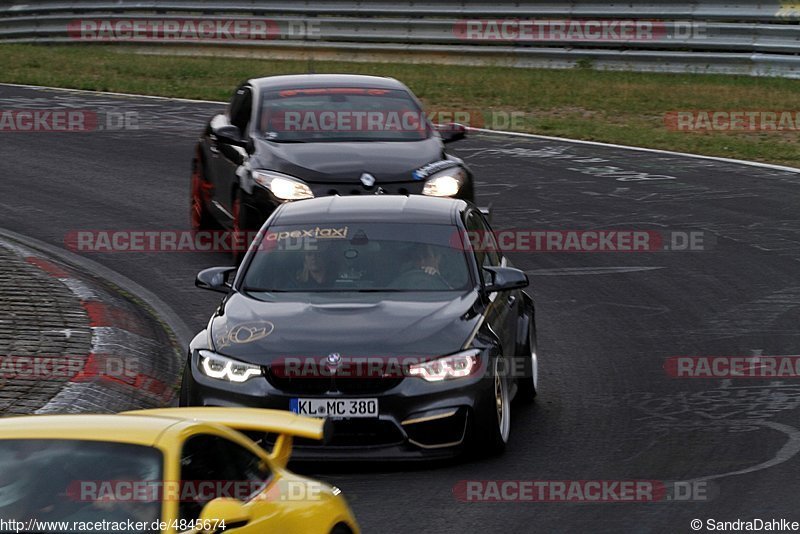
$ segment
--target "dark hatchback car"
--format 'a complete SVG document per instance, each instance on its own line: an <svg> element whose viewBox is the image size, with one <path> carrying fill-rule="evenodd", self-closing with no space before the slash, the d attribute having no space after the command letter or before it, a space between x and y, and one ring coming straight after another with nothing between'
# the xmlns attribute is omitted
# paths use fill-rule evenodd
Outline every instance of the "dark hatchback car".
<svg viewBox="0 0 800 534"><path fill-rule="evenodd" d="M180 396L181 405L268 407L332 419L332 438L325 446L299 443L298 452L333 459L439 458L469 451L481 454L501 453L509 437L511 399L535 397L538 373L533 299L522 289L529 283L525 272L509 267L493 242L493 235L480 209L465 201L417 196L328 197L283 205L268 220L239 268L211 268L198 274L197 286L227 293L208 325L191 343ZM479 248L471 236L481 236Z"/></svg>
<svg viewBox="0 0 800 534"><path fill-rule="evenodd" d="M257 230L277 206L290 201L330 195L421 194L474 200L473 178L463 161L444 152L444 143L463 138L466 128L456 124L434 125L427 118L419 101L404 84L390 78L353 75L286 75L249 80L237 89L226 112L210 119L198 144L193 162L191 219L193 228L200 231L222 228L234 231Z"/></svg>

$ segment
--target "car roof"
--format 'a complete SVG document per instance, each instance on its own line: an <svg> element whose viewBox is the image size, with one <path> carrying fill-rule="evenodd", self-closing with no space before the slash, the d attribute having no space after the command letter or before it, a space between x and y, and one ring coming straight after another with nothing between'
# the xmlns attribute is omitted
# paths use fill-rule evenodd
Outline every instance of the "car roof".
<svg viewBox="0 0 800 534"><path fill-rule="evenodd" d="M164 417L150 416L106 414L71 414L69 415L43 415L6 417L0 419L0 439L56 439L102 441L128 443L149 446L154 445L161 434L170 427L183 421L181 419Z"/></svg>
<svg viewBox="0 0 800 534"><path fill-rule="evenodd" d="M301 75L283 75L266 77L248 80L250 84L262 90L277 89L296 89L326 87L358 87L408 90L406 86L397 80L392 78L362 75L338 74L305 74Z"/></svg>
<svg viewBox="0 0 800 534"><path fill-rule="evenodd" d="M414 195L374 195L354 196L328 196L284 204L276 214L270 225L313 224L356 222L436 224L455 225L459 214L468 207L468 203L462 200Z"/></svg>

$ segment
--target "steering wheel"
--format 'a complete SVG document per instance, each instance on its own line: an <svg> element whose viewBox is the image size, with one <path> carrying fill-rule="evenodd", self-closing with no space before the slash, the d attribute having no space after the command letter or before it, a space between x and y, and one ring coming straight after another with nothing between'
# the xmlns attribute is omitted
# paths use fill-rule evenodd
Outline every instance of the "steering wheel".
<svg viewBox="0 0 800 534"><path fill-rule="evenodd" d="M401 288L408 288L428 290L449 290L453 288L440 273L430 274L419 268L415 268L401 274L391 285L392 288L400 289Z"/></svg>

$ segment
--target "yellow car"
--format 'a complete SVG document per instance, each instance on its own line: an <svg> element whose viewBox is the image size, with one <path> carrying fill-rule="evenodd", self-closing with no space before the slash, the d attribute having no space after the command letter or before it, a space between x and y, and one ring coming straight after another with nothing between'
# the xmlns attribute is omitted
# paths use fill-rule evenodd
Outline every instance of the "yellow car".
<svg viewBox="0 0 800 534"><path fill-rule="evenodd" d="M360 528L339 489L295 474L286 469L294 438L323 439L325 421L273 410L201 407L145 410L112 415L40 415L0 419L0 517L5 521L3 531L32 532L94 532L221 533L243 534L290 533L358 534ZM264 433L275 436L275 445L269 453L242 432Z"/></svg>

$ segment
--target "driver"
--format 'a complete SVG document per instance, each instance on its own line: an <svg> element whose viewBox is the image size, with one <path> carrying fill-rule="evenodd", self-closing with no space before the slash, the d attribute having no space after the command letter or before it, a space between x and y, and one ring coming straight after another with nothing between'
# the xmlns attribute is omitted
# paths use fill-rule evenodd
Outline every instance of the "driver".
<svg viewBox="0 0 800 534"><path fill-rule="evenodd" d="M443 290L452 289L450 282L443 276L441 270L443 266L443 253L439 247L427 244L416 244L408 253L410 260L406 263L405 270L398 278L393 281L390 287L394 289L409 290Z"/></svg>
<svg viewBox="0 0 800 534"><path fill-rule="evenodd" d="M415 249L416 255L415 266L426 274L432 276L441 276L440 267L442 259L442 252L436 247L427 244Z"/></svg>

